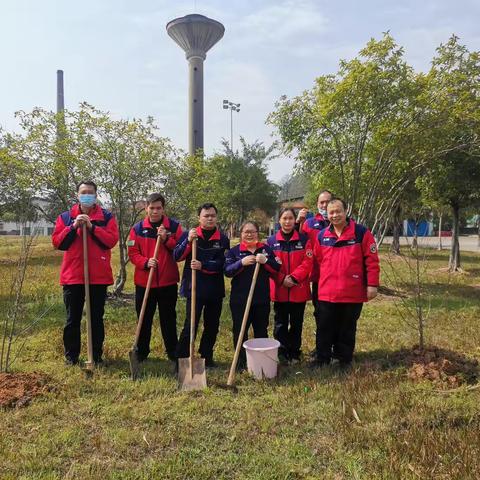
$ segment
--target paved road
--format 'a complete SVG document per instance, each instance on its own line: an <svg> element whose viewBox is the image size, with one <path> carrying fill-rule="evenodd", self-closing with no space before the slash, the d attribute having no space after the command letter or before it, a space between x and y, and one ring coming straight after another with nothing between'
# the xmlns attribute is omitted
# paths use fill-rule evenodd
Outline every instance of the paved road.
<svg viewBox="0 0 480 480"><path fill-rule="evenodd" d="M471 235L467 236L460 236L460 251L479 252L480 254L480 247L478 244L478 235ZM419 237L419 245L423 245L435 248L439 247L438 246L438 237ZM442 246L444 250L450 249L451 245L451 237L442 237ZM412 237L400 237L401 245L405 245L412 242ZM384 242L386 244L390 244L392 240L392 237L385 237Z"/></svg>

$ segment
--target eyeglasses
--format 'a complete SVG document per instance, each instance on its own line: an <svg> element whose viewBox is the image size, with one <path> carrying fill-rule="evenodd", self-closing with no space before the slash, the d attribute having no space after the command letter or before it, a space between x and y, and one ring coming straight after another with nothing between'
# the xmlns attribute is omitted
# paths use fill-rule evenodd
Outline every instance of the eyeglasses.
<svg viewBox="0 0 480 480"><path fill-rule="evenodd" d="M246 230L242 231L242 234L249 235L259 234L258 233L258 231L254 230Z"/></svg>

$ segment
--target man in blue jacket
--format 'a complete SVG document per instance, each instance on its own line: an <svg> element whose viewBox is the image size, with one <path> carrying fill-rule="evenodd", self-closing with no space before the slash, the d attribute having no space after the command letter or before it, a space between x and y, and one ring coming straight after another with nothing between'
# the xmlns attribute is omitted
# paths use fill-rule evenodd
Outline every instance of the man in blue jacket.
<svg viewBox="0 0 480 480"><path fill-rule="evenodd" d="M195 328L197 332L200 318L203 310L204 327L198 353L205 359L205 367L214 367L213 352L219 328L219 324L225 290L223 271L225 260L225 253L230 247L229 239L217 228L217 207L211 203L205 203L198 208L199 226L183 233L173 252L176 262L185 261L180 290L180 295L186 297L186 320L177 345L177 358L184 358L189 357L191 292L192 269L197 271L196 313ZM192 243L193 239L197 239L197 259L193 261L191 256Z"/></svg>

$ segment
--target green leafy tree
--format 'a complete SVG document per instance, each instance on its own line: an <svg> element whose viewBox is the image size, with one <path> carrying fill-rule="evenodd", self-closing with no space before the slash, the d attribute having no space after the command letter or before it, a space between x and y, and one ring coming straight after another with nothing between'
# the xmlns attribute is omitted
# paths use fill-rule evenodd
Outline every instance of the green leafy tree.
<svg viewBox="0 0 480 480"><path fill-rule="evenodd" d="M439 47L428 77L429 87L429 94L432 98L428 134L426 141L430 143L431 159L427 168L416 181L422 191L426 202L450 207L452 215L452 244L449 261L449 270L455 271L461 268L459 239L460 229L460 209L473 205L480 197L480 56L480 52L469 52L467 48L459 43L458 37L452 36L447 43Z"/></svg>

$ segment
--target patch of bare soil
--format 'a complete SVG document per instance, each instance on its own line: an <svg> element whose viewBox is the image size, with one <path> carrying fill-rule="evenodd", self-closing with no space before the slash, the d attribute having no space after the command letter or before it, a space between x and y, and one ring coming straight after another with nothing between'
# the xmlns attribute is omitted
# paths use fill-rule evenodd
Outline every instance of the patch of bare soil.
<svg viewBox="0 0 480 480"><path fill-rule="evenodd" d="M422 381L426 380L430 381L440 388L455 388L465 384L471 384L477 381L480 375L480 370L478 361L470 359L459 353L437 347L429 346L422 350L418 347L411 350L403 350L397 353L394 360L405 365L408 369L407 374L408 378L414 381Z"/></svg>
<svg viewBox="0 0 480 480"><path fill-rule="evenodd" d="M16 407L22 407L28 405L34 397L42 395L52 390L53 386L49 383L51 378L44 374L35 373L17 373L13 374L7 373L0 373L0 408L5 407L15 408Z"/></svg>

